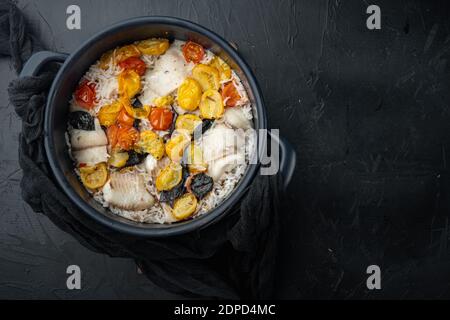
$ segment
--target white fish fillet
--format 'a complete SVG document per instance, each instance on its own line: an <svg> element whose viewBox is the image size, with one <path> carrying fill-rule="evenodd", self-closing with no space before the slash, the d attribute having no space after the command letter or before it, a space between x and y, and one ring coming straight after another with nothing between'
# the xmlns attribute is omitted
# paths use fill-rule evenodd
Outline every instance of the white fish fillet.
<svg viewBox="0 0 450 320"><path fill-rule="evenodd" d="M251 128L250 120L245 116L244 112L241 107L234 107L230 108L227 108L224 114L224 121L230 125L235 128L247 129Z"/></svg>
<svg viewBox="0 0 450 320"><path fill-rule="evenodd" d="M208 174L212 177L214 181L218 181L225 173L230 171L236 167L237 165L245 163L245 158L243 152L236 152L235 154L231 154L222 158L216 160L209 163L208 170Z"/></svg>
<svg viewBox="0 0 450 320"><path fill-rule="evenodd" d="M207 131L202 138L200 142L200 145L203 151L203 157L206 162L210 162L224 157L235 152L243 147L245 143L245 140L243 136L239 134L234 130L223 125L219 125Z"/></svg>
<svg viewBox="0 0 450 320"><path fill-rule="evenodd" d="M145 105L152 105L155 98L164 96L169 94L178 88L185 79L191 72L194 65L192 62L187 63L184 58L181 47L183 42L176 40L165 53L156 60L153 70L148 70L144 78L146 84L143 89L143 93L140 99L141 103Z"/></svg>
<svg viewBox="0 0 450 320"><path fill-rule="evenodd" d="M107 161L109 156L107 151L107 147L105 146L98 146L96 147L91 147L89 148L76 151L72 151L72 155L75 160L78 164L83 163L87 164L89 166L94 165L101 162L105 162Z"/></svg>
<svg viewBox="0 0 450 320"><path fill-rule="evenodd" d="M98 119L95 119L95 130L91 131L84 130L74 129L70 131L70 141L72 150L80 150L89 148L94 147L107 145L108 141L105 132L101 128L100 123L99 125Z"/></svg>
<svg viewBox="0 0 450 320"><path fill-rule="evenodd" d="M158 162L152 155L148 154L145 160L145 168L147 173L151 174L157 167L157 162Z"/></svg>
<svg viewBox="0 0 450 320"><path fill-rule="evenodd" d="M243 132L231 129L222 124L221 124L207 131L200 141L200 145L203 151L203 160L208 163L208 174L217 182L226 172L230 171L238 165L245 163L245 138L241 133Z"/></svg>
<svg viewBox="0 0 450 320"><path fill-rule="evenodd" d="M110 179L103 188L103 196L105 201L117 208L125 210L134 210L138 211L147 209L153 206L154 202L153 196L146 190L143 176L137 173L131 172L124 173L114 172L110 174Z"/></svg>

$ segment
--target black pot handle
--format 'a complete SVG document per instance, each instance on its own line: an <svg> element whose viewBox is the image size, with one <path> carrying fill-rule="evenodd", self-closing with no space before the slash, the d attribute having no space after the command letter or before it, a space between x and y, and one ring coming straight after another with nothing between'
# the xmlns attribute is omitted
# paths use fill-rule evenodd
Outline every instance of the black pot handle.
<svg viewBox="0 0 450 320"><path fill-rule="evenodd" d="M25 64L20 74L20 77L32 76L36 76L44 65L50 62L63 62L68 58L68 54L63 53L59 53L48 51L41 51L32 55Z"/></svg>
<svg viewBox="0 0 450 320"><path fill-rule="evenodd" d="M279 144L280 148L280 165L279 169L283 179L283 188L286 190L293 176L295 170L296 164L296 154L295 150L289 142L285 139L281 137L274 135L269 131L271 138L275 140Z"/></svg>

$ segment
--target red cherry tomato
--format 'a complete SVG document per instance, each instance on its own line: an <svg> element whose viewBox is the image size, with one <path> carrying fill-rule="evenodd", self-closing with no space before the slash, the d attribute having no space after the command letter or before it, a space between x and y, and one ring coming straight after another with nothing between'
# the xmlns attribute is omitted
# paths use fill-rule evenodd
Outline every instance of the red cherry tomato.
<svg viewBox="0 0 450 320"><path fill-rule="evenodd" d="M117 145L123 150L130 150L137 141L138 141L139 137L139 131L133 127L125 126L119 126L119 128L117 134Z"/></svg>
<svg viewBox="0 0 450 320"><path fill-rule="evenodd" d="M132 70L134 71L140 76L144 75L147 67L144 61L138 57L130 57L117 64L123 69L128 70Z"/></svg>
<svg viewBox="0 0 450 320"><path fill-rule="evenodd" d="M116 124L109 126L107 129L107 136L110 147L113 148L117 145L118 137L117 138L119 128L118 125L114 125Z"/></svg>
<svg viewBox="0 0 450 320"><path fill-rule="evenodd" d="M119 114L117 117L117 122L122 125L127 126L133 126L134 120L134 118L128 114L124 108L119 112Z"/></svg>
<svg viewBox="0 0 450 320"><path fill-rule="evenodd" d="M78 105L88 110L95 106L96 100L96 96L95 85L91 82L90 85L86 79L85 81L81 82L77 88L75 92L75 99Z"/></svg>
<svg viewBox="0 0 450 320"><path fill-rule="evenodd" d="M202 60L205 54L204 49L202 46L194 42L190 41L188 41L183 47L182 49L184 57L187 62L193 62L197 64L198 63Z"/></svg>
<svg viewBox="0 0 450 320"><path fill-rule="evenodd" d="M150 119L149 119L152 126L155 130L165 130L169 129L172 123L173 118L173 114L169 109L160 107L158 108L153 108L150 114Z"/></svg>
<svg viewBox="0 0 450 320"><path fill-rule="evenodd" d="M228 82L224 87L221 92L222 98L226 106L230 107L234 107L241 98L241 97L236 88L233 82Z"/></svg>
<svg viewBox="0 0 450 320"><path fill-rule="evenodd" d="M139 138L139 133L134 127L121 125L110 125L107 130L107 135L110 146L114 149L117 145L121 150L128 150L132 148L134 144Z"/></svg>

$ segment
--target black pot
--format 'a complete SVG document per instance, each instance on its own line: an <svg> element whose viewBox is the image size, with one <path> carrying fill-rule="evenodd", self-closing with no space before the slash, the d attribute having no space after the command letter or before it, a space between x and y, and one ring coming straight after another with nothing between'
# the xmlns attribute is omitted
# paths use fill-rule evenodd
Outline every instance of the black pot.
<svg viewBox="0 0 450 320"><path fill-rule="evenodd" d="M254 108L254 129L266 129L266 114L261 93L254 76L248 66L233 47L221 37L203 27L188 21L171 17L153 17L135 18L118 23L97 34L88 40L70 55L45 51L39 52L32 56L24 67L21 76L28 76L37 74L42 66L49 62L59 62L63 63L51 87L46 105L44 130L45 138L45 146L49 164L58 183L70 199L84 212L95 220L115 230L136 236L160 237L180 234L202 228L213 222L217 221L239 202L258 172L259 164L253 164L249 165L245 174L231 195L217 207L208 213L194 219L169 225L149 224L140 223L131 221L114 214L100 205L87 193L74 172L65 139L69 102L72 94L79 80L90 66L98 60L103 53L118 46L153 37L175 38L182 40L192 40L200 44L225 60L239 75L248 93ZM282 156L281 163L281 170L287 185L295 166L295 154L290 146L284 142L280 142Z"/></svg>

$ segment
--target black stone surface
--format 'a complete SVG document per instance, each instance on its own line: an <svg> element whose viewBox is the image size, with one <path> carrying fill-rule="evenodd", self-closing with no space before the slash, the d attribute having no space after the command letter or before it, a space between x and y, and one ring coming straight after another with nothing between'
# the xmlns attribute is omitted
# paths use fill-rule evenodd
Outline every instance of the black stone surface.
<svg viewBox="0 0 450 320"><path fill-rule="evenodd" d="M450 198L448 163L450 151L450 75L449 70L450 46L450 6L447 1L299 1L143 1L123 1L109 0L83 1L19 0L19 4L46 45L56 51L70 52L94 33L113 23L130 17L146 15L168 15L190 19L215 31L236 44L254 71L264 93L271 128L277 128L296 147L298 157L297 170L289 191L290 201L286 203L277 292L279 298L448 298L450 294L449 228ZM0 97L0 298L177 298L163 292L137 273L132 261L111 258L87 251L72 238L60 231L44 217L33 213L21 200L19 183L21 174L17 161L17 143L20 123L8 101L5 88L15 75L10 64L2 58L0 65L2 75ZM78 264L83 272L82 291L66 290L66 267L70 264ZM366 289L366 267L372 264L380 265L382 273L382 290L374 292ZM66 7L71 4L79 4L82 15L82 29L71 31L66 28ZM366 29L366 7L371 4L380 5L382 18L381 30Z"/></svg>

